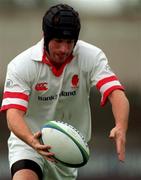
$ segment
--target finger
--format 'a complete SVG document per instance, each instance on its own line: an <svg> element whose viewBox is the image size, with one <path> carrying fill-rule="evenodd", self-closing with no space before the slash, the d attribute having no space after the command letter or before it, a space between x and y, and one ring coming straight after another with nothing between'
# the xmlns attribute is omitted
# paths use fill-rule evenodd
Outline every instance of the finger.
<svg viewBox="0 0 141 180"><path fill-rule="evenodd" d="M125 144L121 139L117 139L116 143L117 149L118 159L123 162L124 162L125 158Z"/></svg>
<svg viewBox="0 0 141 180"><path fill-rule="evenodd" d="M44 156L51 157L53 157L55 154L54 153L41 150L38 152Z"/></svg>
<svg viewBox="0 0 141 180"><path fill-rule="evenodd" d="M110 132L109 138L114 139L115 137L115 128L113 128Z"/></svg>
<svg viewBox="0 0 141 180"><path fill-rule="evenodd" d="M119 133L116 133L115 129L116 128L112 129L110 133L109 138L113 140L113 141L116 145L116 152L117 150L118 159L122 162L124 162L125 158L125 140L124 142L122 138L121 138Z"/></svg>
<svg viewBox="0 0 141 180"><path fill-rule="evenodd" d="M125 152L120 152L119 151L118 156L119 161L124 162L125 160Z"/></svg>
<svg viewBox="0 0 141 180"><path fill-rule="evenodd" d="M125 160L125 154L123 152L121 155L121 152L118 156L118 158L120 162L124 162Z"/></svg>
<svg viewBox="0 0 141 180"><path fill-rule="evenodd" d="M57 160L52 157L46 156L44 156L46 160L56 163L57 163Z"/></svg>
<svg viewBox="0 0 141 180"><path fill-rule="evenodd" d="M122 137L120 133L117 133L116 136L115 141L116 139L116 146L118 157L118 158L120 161L124 161L125 159L125 138L124 140L123 135Z"/></svg>
<svg viewBox="0 0 141 180"><path fill-rule="evenodd" d="M36 150L40 151L44 151L49 152L49 151L51 148L51 146L47 145L43 145L39 144L36 146Z"/></svg>
<svg viewBox="0 0 141 180"><path fill-rule="evenodd" d="M109 137L112 141L114 144L116 140L115 139L116 137L114 129L112 130L111 131Z"/></svg>
<svg viewBox="0 0 141 180"><path fill-rule="evenodd" d="M50 159L51 158L52 160L55 154L54 153L42 148L43 149L39 149L36 151L47 159L49 158Z"/></svg>
<svg viewBox="0 0 141 180"><path fill-rule="evenodd" d="M56 162L58 161L54 158L55 154L51 152L45 152L43 151L41 152L45 159L52 162Z"/></svg>
<svg viewBox="0 0 141 180"><path fill-rule="evenodd" d="M41 132L39 130L38 132L34 133L34 137L37 138L39 138L41 136Z"/></svg>

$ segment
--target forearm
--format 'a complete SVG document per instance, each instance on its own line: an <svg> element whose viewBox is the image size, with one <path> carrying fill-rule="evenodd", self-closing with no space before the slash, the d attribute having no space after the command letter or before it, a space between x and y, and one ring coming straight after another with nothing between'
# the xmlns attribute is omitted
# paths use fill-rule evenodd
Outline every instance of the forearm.
<svg viewBox="0 0 141 180"><path fill-rule="evenodd" d="M32 143L33 135L31 131L28 126L27 126L25 121L24 118L24 112L16 109L10 109L8 110L7 111L7 121L9 130L11 131L18 137L29 145L32 146Z"/></svg>
<svg viewBox="0 0 141 180"><path fill-rule="evenodd" d="M16 109L10 109L8 110L7 111L7 120L8 126L10 130L11 131L19 138L22 140L34 149L40 154L48 160L54 162L55 160L51 157L55 154L48 151L51 147L47 145L42 145L39 140L40 136L41 136L41 132L37 131L34 135L28 126L27 125L24 119L24 112Z"/></svg>
<svg viewBox="0 0 141 180"><path fill-rule="evenodd" d="M111 96L109 98L112 105L112 111L114 116L116 128L117 127L121 129L126 132L128 127L128 123L129 109L129 104L128 100L125 95L122 91L116 90L118 91L113 92Z"/></svg>
<svg viewBox="0 0 141 180"><path fill-rule="evenodd" d="M126 137L126 133L128 126L129 107L129 103L128 100L123 92L119 90L115 90L117 91L113 91L109 97L109 99L112 105L112 109L115 121L115 126L110 132L109 138L110 136L110 138L115 140L116 148L118 156L118 158L120 161L124 161L125 159L125 151Z"/></svg>

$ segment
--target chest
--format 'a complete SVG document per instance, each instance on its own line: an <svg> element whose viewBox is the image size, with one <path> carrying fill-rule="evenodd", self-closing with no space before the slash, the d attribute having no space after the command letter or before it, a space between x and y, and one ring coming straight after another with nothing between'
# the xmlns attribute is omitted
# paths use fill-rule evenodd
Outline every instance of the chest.
<svg viewBox="0 0 141 180"><path fill-rule="evenodd" d="M86 84L87 79L86 77L82 77L83 75L80 68L78 64L78 62L74 62L70 64L67 64L63 71L59 76L55 76L52 71L52 70L49 66L45 65L43 65L39 67L37 72L36 77L32 83L32 87L31 94L35 96L53 96L54 98L59 95L60 97L63 96L73 96L79 90L82 85Z"/></svg>

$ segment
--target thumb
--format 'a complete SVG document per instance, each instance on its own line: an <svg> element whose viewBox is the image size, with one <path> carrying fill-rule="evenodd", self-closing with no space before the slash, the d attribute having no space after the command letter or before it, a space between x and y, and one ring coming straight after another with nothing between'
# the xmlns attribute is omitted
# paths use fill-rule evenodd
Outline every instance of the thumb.
<svg viewBox="0 0 141 180"><path fill-rule="evenodd" d="M41 132L39 131L35 133L34 132L34 137L38 139L39 138L41 137Z"/></svg>
<svg viewBox="0 0 141 180"><path fill-rule="evenodd" d="M113 139L114 137L115 139L115 133L116 135L115 128L113 128L110 132L109 138Z"/></svg>

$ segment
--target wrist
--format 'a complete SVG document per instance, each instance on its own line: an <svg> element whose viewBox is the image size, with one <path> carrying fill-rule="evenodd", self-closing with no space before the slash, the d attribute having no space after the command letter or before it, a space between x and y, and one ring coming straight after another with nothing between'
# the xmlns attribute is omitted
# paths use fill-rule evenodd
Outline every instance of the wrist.
<svg viewBox="0 0 141 180"><path fill-rule="evenodd" d="M33 134L29 135L29 136L27 140L27 144L31 146L32 147L34 147L34 142L35 138Z"/></svg>

